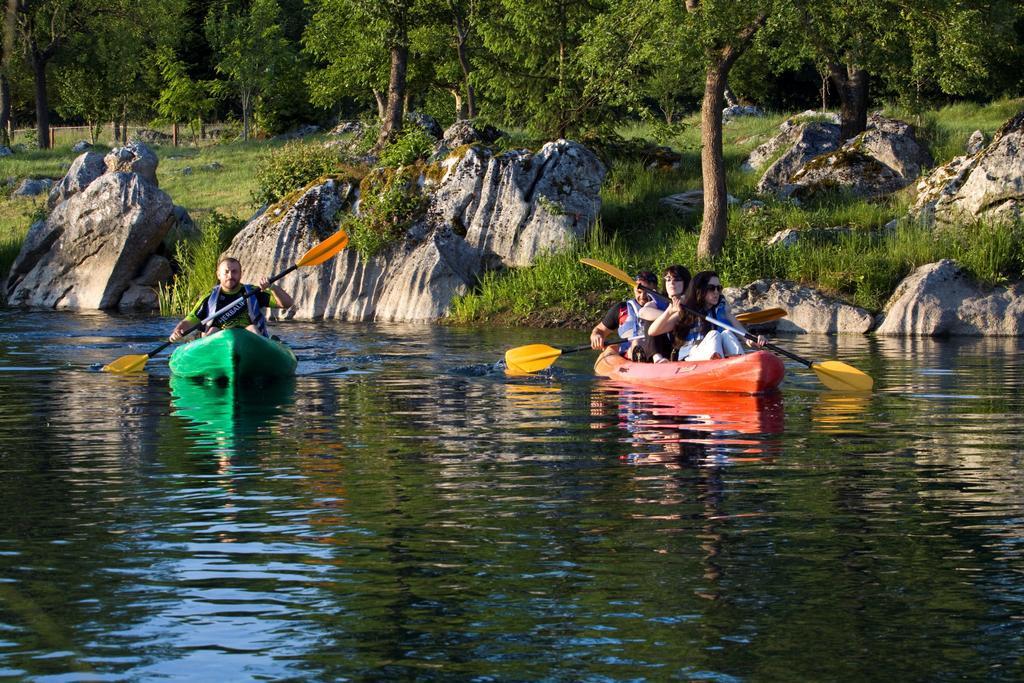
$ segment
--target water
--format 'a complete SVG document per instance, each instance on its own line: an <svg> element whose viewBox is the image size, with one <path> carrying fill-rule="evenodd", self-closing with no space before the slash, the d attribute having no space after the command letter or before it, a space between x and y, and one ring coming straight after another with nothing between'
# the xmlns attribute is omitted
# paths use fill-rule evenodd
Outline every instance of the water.
<svg viewBox="0 0 1024 683"><path fill-rule="evenodd" d="M508 347L529 343L580 344L585 333L546 330L469 330L402 325L286 324L277 329L298 350L300 376L293 382L240 395L169 379L165 356L149 361L145 375L119 376L94 371L97 365L156 346L172 321L0 310L0 676L44 681L177 679L658 680L1020 680L1024 667L1024 513L1021 341L782 338L780 344L811 359L840 359L874 376L877 390L869 396L829 393L804 367L790 363L782 394L765 398L737 397L712 406L688 398L617 387L590 374L593 353L566 354L545 377L509 379L493 367Z"/></svg>

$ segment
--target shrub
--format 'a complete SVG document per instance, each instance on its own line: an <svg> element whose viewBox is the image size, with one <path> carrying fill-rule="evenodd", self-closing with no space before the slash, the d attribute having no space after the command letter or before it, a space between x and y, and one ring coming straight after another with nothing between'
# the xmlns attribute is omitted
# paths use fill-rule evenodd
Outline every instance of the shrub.
<svg viewBox="0 0 1024 683"><path fill-rule="evenodd" d="M349 233L352 247L367 261L388 245L398 240L409 227L424 214L427 198L421 193L418 183L419 169L415 168L405 174L377 170L366 177L361 184L361 201L359 215L350 215L341 225Z"/></svg>
<svg viewBox="0 0 1024 683"><path fill-rule="evenodd" d="M384 166L394 167L408 165L418 160L427 158L433 151L437 141L419 125L408 125L395 140L386 146L379 156L379 163Z"/></svg>
<svg viewBox="0 0 1024 683"><path fill-rule="evenodd" d="M340 167L340 160L336 153L316 143L291 142L258 158L255 174L257 187L253 194L254 203L258 205L274 203L292 191L307 184L320 177L337 171Z"/></svg>

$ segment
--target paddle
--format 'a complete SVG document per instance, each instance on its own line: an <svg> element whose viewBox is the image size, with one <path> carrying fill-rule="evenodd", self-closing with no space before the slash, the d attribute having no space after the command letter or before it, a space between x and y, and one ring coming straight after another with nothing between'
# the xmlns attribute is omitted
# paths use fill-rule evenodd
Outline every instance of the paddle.
<svg viewBox="0 0 1024 683"><path fill-rule="evenodd" d="M843 362L832 360L821 362L813 362L771 343L764 343L765 347L803 364L814 371L822 383L830 389L842 391L870 391L873 386L873 379L865 373ZM752 341L757 341L757 336L747 332L743 332L731 325L700 313L691 308L682 306L688 313Z"/></svg>
<svg viewBox="0 0 1024 683"><path fill-rule="evenodd" d="M347 234L343 229L338 231L309 250L294 264L270 279L267 286L279 280L298 268L318 265L330 259L344 248L347 244L349 239ZM172 344L173 342L167 341L146 354L130 355L123 356L103 367L102 371L120 373L135 372L143 370L147 361ZM186 330L181 336L184 337L216 319L220 315L236 304L237 299L212 313L200 323Z"/></svg>
<svg viewBox="0 0 1024 683"><path fill-rule="evenodd" d="M545 369L552 365L559 356L593 348L589 344L568 348L553 347L543 344L532 344L508 350L505 355L506 368L513 371L526 374L537 372ZM623 340L606 341L606 345L613 345L619 343Z"/></svg>
<svg viewBox="0 0 1024 683"><path fill-rule="evenodd" d="M755 311L740 313L735 316L738 321L745 325L761 324L774 321L786 316L787 312L784 308L773 307ZM581 258L581 262L603 271L631 286L635 286L636 280L620 269L610 264L595 259ZM667 302L665 296L658 292L645 287L644 290L661 302Z"/></svg>

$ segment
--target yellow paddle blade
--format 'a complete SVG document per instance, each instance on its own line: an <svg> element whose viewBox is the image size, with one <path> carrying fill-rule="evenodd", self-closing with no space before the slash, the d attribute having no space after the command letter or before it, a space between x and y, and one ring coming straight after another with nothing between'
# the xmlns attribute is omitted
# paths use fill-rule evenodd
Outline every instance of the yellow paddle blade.
<svg viewBox="0 0 1024 683"><path fill-rule="evenodd" d="M845 363L833 360L821 362L814 362L811 367L815 372L822 383L830 389L842 391L870 391L873 386L873 379L863 372Z"/></svg>
<svg viewBox="0 0 1024 683"><path fill-rule="evenodd" d="M636 285L636 280L624 271L612 265L595 259L585 258L581 258L580 261L585 264L596 268L609 274L632 287Z"/></svg>
<svg viewBox="0 0 1024 683"><path fill-rule="evenodd" d="M145 353L138 355L127 355L119 358L103 367L101 371L119 373L124 373L137 372L143 370L149 358Z"/></svg>
<svg viewBox="0 0 1024 683"><path fill-rule="evenodd" d="M533 344L511 349L506 352L505 357L506 367L513 371L520 373L532 373L548 368L562 354L562 350L557 348L542 344Z"/></svg>
<svg viewBox="0 0 1024 683"><path fill-rule="evenodd" d="M759 310L740 313L735 316L737 321L744 325L752 325L770 322L786 317L787 312L784 308L773 307Z"/></svg>
<svg viewBox="0 0 1024 683"><path fill-rule="evenodd" d="M349 238L345 230L339 229L338 231L315 246L314 246L295 264L300 267L318 265L333 257L348 244Z"/></svg>

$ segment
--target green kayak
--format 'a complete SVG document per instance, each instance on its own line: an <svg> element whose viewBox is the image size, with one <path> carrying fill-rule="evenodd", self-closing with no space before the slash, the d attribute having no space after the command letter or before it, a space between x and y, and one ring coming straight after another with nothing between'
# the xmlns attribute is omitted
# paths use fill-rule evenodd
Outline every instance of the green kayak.
<svg viewBox="0 0 1024 683"><path fill-rule="evenodd" d="M244 329L227 329L212 335L200 338L185 344L176 349L169 359L170 370L177 376L199 378L223 383L253 381L293 376L297 363L296 357L287 346Z"/></svg>

